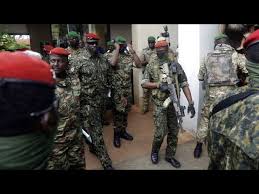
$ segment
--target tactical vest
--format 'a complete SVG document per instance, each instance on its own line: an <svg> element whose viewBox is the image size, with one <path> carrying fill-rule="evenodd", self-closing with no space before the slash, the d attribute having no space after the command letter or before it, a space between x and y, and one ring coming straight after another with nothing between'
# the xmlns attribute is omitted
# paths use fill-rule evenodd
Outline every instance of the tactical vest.
<svg viewBox="0 0 259 194"><path fill-rule="evenodd" d="M219 51L215 50L217 51L208 54L206 65L206 80L208 85L215 86L220 86L235 85L238 81L238 79L236 71L236 67L232 62L232 55L234 51L234 50Z"/></svg>

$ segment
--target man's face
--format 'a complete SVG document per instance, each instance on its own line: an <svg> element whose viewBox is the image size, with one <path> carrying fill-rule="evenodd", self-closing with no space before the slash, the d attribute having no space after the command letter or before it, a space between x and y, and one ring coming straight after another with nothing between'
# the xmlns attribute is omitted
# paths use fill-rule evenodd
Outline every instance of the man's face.
<svg viewBox="0 0 259 194"><path fill-rule="evenodd" d="M151 42L148 42L148 44L150 49L154 49L155 47L155 41Z"/></svg>
<svg viewBox="0 0 259 194"><path fill-rule="evenodd" d="M87 42L87 49L89 50L91 54L95 54L97 51L98 41L93 41L95 42Z"/></svg>
<svg viewBox="0 0 259 194"><path fill-rule="evenodd" d="M68 65L68 62L67 57L58 55L50 55L50 57L49 62L56 75L57 75L63 72L67 69Z"/></svg>
<svg viewBox="0 0 259 194"><path fill-rule="evenodd" d="M69 45L73 48L75 48L79 47L79 38L77 37L70 37L69 39L68 37L68 41Z"/></svg>
<svg viewBox="0 0 259 194"><path fill-rule="evenodd" d="M168 47L159 47L161 48L156 48L156 52L159 59L162 59L168 57Z"/></svg>

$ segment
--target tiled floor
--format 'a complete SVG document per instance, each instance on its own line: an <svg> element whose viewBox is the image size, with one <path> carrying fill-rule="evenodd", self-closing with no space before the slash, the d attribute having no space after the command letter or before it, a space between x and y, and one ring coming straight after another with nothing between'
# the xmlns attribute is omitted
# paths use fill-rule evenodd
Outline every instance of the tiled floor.
<svg viewBox="0 0 259 194"><path fill-rule="evenodd" d="M163 160L164 156L164 151L166 143L166 139L161 148L160 156L161 162L157 165L153 165L150 161L150 155L151 147L153 136L153 131L154 127L153 123L152 112L142 115L139 110L135 107L133 107L129 115L128 122L129 123L128 130L134 137L133 142L122 140L121 148L115 148L113 145L113 128L112 123L104 128L104 139L110 156L113 162L113 166L117 169L125 170L132 169L174 169L167 163ZM186 133L180 133L178 143L179 144L176 155L176 158L179 159L182 164L182 169L206 169L208 164L207 154L205 151L202 158L197 160L193 158L193 151L195 144L193 137L190 133L184 132ZM93 170L102 169L101 165L98 159L92 154L91 154L86 147L86 170ZM112 121L111 114L109 113L107 114L109 121Z"/></svg>

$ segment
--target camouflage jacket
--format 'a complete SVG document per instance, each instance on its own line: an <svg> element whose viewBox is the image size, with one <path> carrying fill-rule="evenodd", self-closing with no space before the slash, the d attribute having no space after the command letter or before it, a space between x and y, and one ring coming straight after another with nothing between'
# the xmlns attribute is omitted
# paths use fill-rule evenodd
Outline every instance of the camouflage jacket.
<svg viewBox="0 0 259 194"><path fill-rule="evenodd" d="M144 73L143 79L141 83L144 84L145 82L149 82L160 83L161 81L162 69L162 65L159 60L158 57L153 57L155 58L152 58L146 68L146 69ZM156 105L161 106L162 106L163 102L169 97L169 93L165 92L162 92L158 89L153 89L152 92L152 99ZM179 63L177 63L177 76L180 89L181 88L188 86L188 83L186 75L183 69ZM173 83L175 83L174 77L171 73L170 75L171 79L172 77ZM168 61L168 64L172 63L171 62L170 58ZM170 69L170 64L169 67Z"/></svg>
<svg viewBox="0 0 259 194"><path fill-rule="evenodd" d="M242 73L247 74L248 72L246 68L246 60L245 55L239 53L235 51L232 56L232 61L234 65L240 69Z"/></svg>
<svg viewBox="0 0 259 194"><path fill-rule="evenodd" d="M259 100L259 95L257 94L248 97L242 101L240 101L227 108L226 108L215 114L210 118L209 126L208 145L208 152L211 159L216 165L218 169L259 169ZM217 100L210 108L210 110L219 102L224 99L230 96L237 94L241 92L245 92L250 87L245 87L243 88L239 88L227 94L223 97Z"/></svg>
<svg viewBox="0 0 259 194"><path fill-rule="evenodd" d="M78 48L80 49L75 50L69 47L67 49L71 54L68 56L69 64L68 74L68 76L69 74L73 81L72 83L72 87L76 96L80 96L80 83L78 75L78 74L75 70L77 69L76 65L77 66L81 65L77 62L80 60L76 60L81 57L82 57L82 52L83 54L84 49Z"/></svg>
<svg viewBox="0 0 259 194"><path fill-rule="evenodd" d="M81 51L79 56L70 61L71 64L73 69L73 76L74 78L78 77L80 81L80 101L84 104L85 104L97 107L102 107L104 102L103 98L106 98L108 85L108 81L109 65L107 59L101 54L95 57L91 56L89 52L85 49Z"/></svg>
<svg viewBox="0 0 259 194"><path fill-rule="evenodd" d="M208 53L207 57L202 61L199 71L198 78L201 81L205 81L207 86L208 85L212 86L221 85L234 85L238 82L237 73L237 63L233 63L232 60L232 56L234 52L234 48L229 45L223 44L218 44L215 48L215 49L212 53ZM215 55L219 55L218 56L225 53L230 53L231 59L230 58L231 67L228 67L228 65L225 65L225 61L220 63L219 64L219 60L222 60L222 58L217 59L213 56ZM226 59L226 63L227 61L229 59Z"/></svg>
<svg viewBox="0 0 259 194"><path fill-rule="evenodd" d="M148 47L146 47L146 48L142 50L142 52L140 56L140 60L143 62L144 61L149 62L150 58L151 55L156 53L155 49L153 49L153 50Z"/></svg>
<svg viewBox="0 0 259 194"><path fill-rule="evenodd" d="M59 114L59 120L57 134L55 140L55 142L60 143L64 143L64 142L72 140L76 134L79 129L80 125L79 124L79 119L78 115L80 108L79 100L77 99L72 87L72 81L71 77L67 76L64 80L60 81L58 81L56 85L56 89L55 93L59 100L59 106L58 110Z"/></svg>
<svg viewBox="0 0 259 194"><path fill-rule="evenodd" d="M129 55L122 53L124 54L119 54L118 64L115 65L117 66L112 66L110 72L110 80L111 88L112 90L120 92L123 96L130 96L131 94L132 82L132 78L131 78L133 70L134 63L133 62L133 56L129 54ZM115 51L111 54L110 53L108 60L110 61L111 58Z"/></svg>

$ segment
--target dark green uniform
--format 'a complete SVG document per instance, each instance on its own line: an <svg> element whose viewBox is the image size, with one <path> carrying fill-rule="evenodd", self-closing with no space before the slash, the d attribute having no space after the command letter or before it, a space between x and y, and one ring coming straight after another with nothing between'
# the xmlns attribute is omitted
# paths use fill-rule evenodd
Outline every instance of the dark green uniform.
<svg viewBox="0 0 259 194"><path fill-rule="evenodd" d="M152 100L154 104L154 110L153 115L155 126L155 130L152 148L152 152L158 152L160 148L164 138L167 134L167 139L166 158L172 158L175 154L177 146L179 129L178 129L176 113L172 103L166 108L163 107L163 103L170 95L166 92L162 92L158 89L152 89ZM163 63L161 63L157 56L152 55L154 56L147 66L143 78L142 83L149 82L160 83L162 72L162 67ZM180 64L177 64L177 72L178 76L179 87L184 88L182 87L188 86L187 78L185 73ZM175 81L171 73L170 77ZM170 64L170 59L168 59L167 63Z"/></svg>

